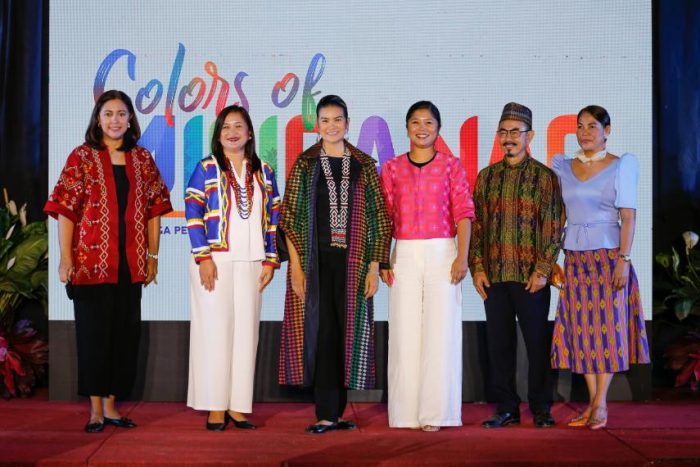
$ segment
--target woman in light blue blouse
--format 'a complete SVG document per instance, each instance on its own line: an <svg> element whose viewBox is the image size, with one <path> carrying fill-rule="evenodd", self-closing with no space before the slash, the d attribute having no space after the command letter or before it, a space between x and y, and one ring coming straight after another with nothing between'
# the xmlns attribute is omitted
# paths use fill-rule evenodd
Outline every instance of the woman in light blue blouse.
<svg viewBox="0 0 700 467"><path fill-rule="evenodd" d="M607 423L607 392L614 373L629 370L629 363L649 363L648 345L637 279L630 257L635 227L639 166L636 156L626 153L619 157L607 152L606 145L611 130L609 114L603 107L589 105L580 111L577 118L577 138L581 149L570 160L559 154L552 159L552 168L559 176L566 215L566 228L563 246L565 253L565 284L559 298L552 347L552 366L584 375L589 393L589 404L585 410L569 422L569 426L587 426L592 429L604 428Z"/></svg>

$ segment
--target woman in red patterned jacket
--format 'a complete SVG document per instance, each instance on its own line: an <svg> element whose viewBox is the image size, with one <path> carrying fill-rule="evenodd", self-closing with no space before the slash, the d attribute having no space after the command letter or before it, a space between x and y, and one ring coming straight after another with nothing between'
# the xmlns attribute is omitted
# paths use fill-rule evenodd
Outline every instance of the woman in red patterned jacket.
<svg viewBox="0 0 700 467"><path fill-rule="evenodd" d="M85 136L85 142L71 152L44 210L49 215L57 219L60 250L59 279L69 285L74 305L78 358L78 393L90 397L91 413L85 432L101 432L106 424L127 428L136 426L133 421L120 415L115 405L115 399L129 396L135 379L141 320L140 304L142 287L156 280L161 216L172 210L168 191L149 152L136 144L141 134L131 99L121 91L111 90L102 94L96 101Z"/></svg>

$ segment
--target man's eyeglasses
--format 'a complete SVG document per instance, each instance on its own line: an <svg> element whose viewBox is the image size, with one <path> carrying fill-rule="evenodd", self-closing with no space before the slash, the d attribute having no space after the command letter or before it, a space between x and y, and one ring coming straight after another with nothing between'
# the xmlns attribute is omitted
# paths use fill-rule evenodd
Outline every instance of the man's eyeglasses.
<svg viewBox="0 0 700 467"><path fill-rule="evenodd" d="M508 136L509 135L513 138L517 138L519 137L521 133L526 133L531 130L527 130L513 129L508 130L504 129L499 129L497 133L499 137L504 138Z"/></svg>

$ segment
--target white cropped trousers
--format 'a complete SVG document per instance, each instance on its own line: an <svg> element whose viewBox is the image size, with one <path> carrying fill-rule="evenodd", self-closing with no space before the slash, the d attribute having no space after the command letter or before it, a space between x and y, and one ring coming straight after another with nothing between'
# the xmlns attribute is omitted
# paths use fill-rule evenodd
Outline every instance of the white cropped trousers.
<svg viewBox="0 0 700 467"><path fill-rule="evenodd" d="M455 240L439 238L422 240L397 240L392 256L394 282L390 290L389 303L388 405L389 426L415 428L426 425L441 426L461 426L462 388L462 359L461 284L451 285L451 266L457 254Z"/></svg>
<svg viewBox="0 0 700 467"><path fill-rule="evenodd" d="M230 410L245 413L252 413L255 365L258 342L261 305L261 295L258 291L258 279L262 269L262 261L234 261L218 260L215 251L213 255L218 275L214 290L209 293L201 284L197 265L192 260L190 265L191 313L189 374L187 405L197 410L219 411Z"/></svg>

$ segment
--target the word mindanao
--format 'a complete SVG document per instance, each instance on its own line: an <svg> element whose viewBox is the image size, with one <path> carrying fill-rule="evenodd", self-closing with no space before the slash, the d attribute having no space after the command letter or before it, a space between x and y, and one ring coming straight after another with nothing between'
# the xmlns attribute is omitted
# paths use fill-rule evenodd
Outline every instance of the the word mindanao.
<svg viewBox="0 0 700 467"><path fill-rule="evenodd" d="M185 184L196 165L205 154L204 148L209 138L205 138L204 116L200 114L190 117L182 126L183 136L182 158L175 158L176 117L173 113L176 101L180 111L190 113L198 109L206 109L214 101L216 115L228 104L230 85L227 79L221 76L215 63L206 61L203 68L208 78L196 76L186 85L179 87L180 77L186 54L185 46L180 44L171 70L164 102L164 112L153 116L143 132L139 143L153 153L166 185L173 192L176 178L176 161L181 160L181 183ZM284 165L286 179L296 158L304 150L304 134L315 132L315 97L321 91L312 91L324 74L326 59L323 54L317 53L311 58L303 82L296 73L288 72L272 85L270 96L272 104L279 109L290 106L302 88L301 113L290 118L284 126L284 155L279 154L277 145L280 132L278 115L272 115L263 120L258 130L258 153L280 176L279 166ZM451 149L440 136L436 144L437 149L451 155L458 155L468 174L470 184L473 188L479 168L478 148L479 116L472 116L465 119L460 127L456 145ZM356 143L356 147L369 154L376 154L380 166L396 155L387 120L376 114L363 119ZM136 55L127 49L117 49L107 55L96 73L93 90L96 100L103 91L116 62L123 58L127 61L127 73L130 80L136 81ZM547 163L555 153L564 152L566 136L576 131L576 115L561 115L553 118L547 126ZM135 104L137 112L146 115L154 112L163 101L165 86L158 78L152 78L136 94ZM249 101L242 82L249 74L240 70L236 75L233 86L240 105L248 109ZM502 153L495 134L488 164L501 160ZM214 122L209 123L209 136Z"/></svg>

